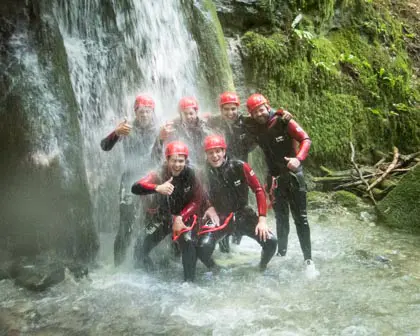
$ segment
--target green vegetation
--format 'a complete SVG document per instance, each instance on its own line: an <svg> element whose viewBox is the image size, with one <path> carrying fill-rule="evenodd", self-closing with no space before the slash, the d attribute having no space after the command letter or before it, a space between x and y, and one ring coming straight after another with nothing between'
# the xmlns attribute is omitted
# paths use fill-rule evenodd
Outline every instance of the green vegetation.
<svg viewBox="0 0 420 336"><path fill-rule="evenodd" d="M336 203L349 209L354 208L358 206L359 200L357 196L350 192L343 190L339 190L341 191L338 191L333 194L333 198Z"/></svg>
<svg viewBox="0 0 420 336"><path fill-rule="evenodd" d="M406 46L407 33L406 24L391 15L390 8L383 2L362 0L324 1L272 1L260 0L260 10L268 12L265 16L273 18L271 31L255 29L244 33L242 41L245 48L247 77L249 84L268 97L273 107L283 107L290 110L310 135L313 141L313 148L311 152L311 163L339 167L349 163L349 142L353 141L359 154L367 158L373 149L390 150L393 144L403 152L413 152L420 146L420 97L418 81L412 71L412 65ZM299 22L293 22L299 13L303 15ZM276 17L275 13L285 13Z"/></svg>
<svg viewBox="0 0 420 336"><path fill-rule="evenodd" d="M376 206L379 214L379 218L388 225L393 227L402 228L413 232L420 233L420 167L417 168L405 176L393 190Z"/></svg>

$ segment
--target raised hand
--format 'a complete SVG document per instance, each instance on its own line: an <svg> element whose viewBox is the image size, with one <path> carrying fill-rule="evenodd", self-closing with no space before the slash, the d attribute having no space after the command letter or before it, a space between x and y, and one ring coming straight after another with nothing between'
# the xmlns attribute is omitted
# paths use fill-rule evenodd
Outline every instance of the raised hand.
<svg viewBox="0 0 420 336"><path fill-rule="evenodd" d="M130 134L132 127L128 122L126 118L123 122L119 123L114 132L119 136L126 136Z"/></svg>
<svg viewBox="0 0 420 336"><path fill-rule="evenodd" d="M168 121L170 122L167 122L161 127L159 136L160 140L165 141L175 130L173 126L174 123L172 121Z"/></svg>
<svg viewBox="0 0 420 336"><path fill-rule="evenodd" d="M155 190L159 193L163 195L171 195L174 190L174 187L172 183L173 177L171 177L171 178L162 184L158 185Z"/></svg>

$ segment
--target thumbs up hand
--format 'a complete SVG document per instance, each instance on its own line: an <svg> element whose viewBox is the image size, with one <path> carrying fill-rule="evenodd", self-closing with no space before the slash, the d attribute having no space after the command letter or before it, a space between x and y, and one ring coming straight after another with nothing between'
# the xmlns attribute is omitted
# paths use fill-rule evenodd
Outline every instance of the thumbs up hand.
<svg viewBox="0 0 420 336"><path fill-rule="evenodd" d="M115 130L115 133L119 136L126 136L130 134L132 127L128 122L127 119L123 119L125 120L120 123L119 123Z"/></svg>
<svg viewBox="0 0 420 336"><path fill-rule="evenodd" d="M155 190L159 193L163 195L171 195L174 189L174 187L172 183L173 177L171 177L171 178L162 184L158 185Z"/></svg>

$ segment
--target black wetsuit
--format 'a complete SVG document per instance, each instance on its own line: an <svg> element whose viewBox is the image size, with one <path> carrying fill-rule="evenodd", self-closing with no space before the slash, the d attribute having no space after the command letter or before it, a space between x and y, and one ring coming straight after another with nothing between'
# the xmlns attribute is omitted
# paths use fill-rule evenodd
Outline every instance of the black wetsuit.
<svg viewBox="0 0 420 336"><path fill-rule="evenodd" d="M245 120L247 119L243 115L239 114L236 120L230 122L226 120L220 115L210 117L207 124L216 134L220 134L225 138L227 145L227 153L228 157L241 160L247 163L249 154L256 146L256 142L254 136L247 130ZM219 241L220 251L226 253L230 252L229 235ZM239 245L242 237L237 231L232 238L233 242Z"/></svg>
<svg viewBox="0 0 420 336"><path fill-rule="evenodd" d="M224 227L221 225L219 230L200 235L198 246L198 254L200 258L208 267L212 266L211 256L214 250L216 242L229 234L238 232L242 235L246 235L254 239L261 245L263 250L260 263L260 267L264 269L276 251L277 239L271 232L266 241L262 241L259 237L255 235L255 228L258 223L259 217L248 205L248 188L251 188L256 195L259 216L266 216L266 201L264 191L259 182L253 170L243 161L227 158L225 162L219 168L214 168L209 165L206 168L206 185L209 205L213 206L218 214L222 224L231 213L233 213L229 224Z"/></svg>
<svg viewBox="0 0 420 336"><path fill-rule="evenodd" d="M104 151L110 151L119 140L122 139L125 157L125 169L120 181L120 219L119 228L114 243L114 261L115 265L121 264L124 260L126 255L126 251L130 243L135 217L136 207L133 201L130 191L131 186L137 177L145 173L151 166L150 154L152 146L157 134L158 130L154 122L146 127L141 127L136 119L129 135L120 137L114 132L111 133L99 143Z"/></svg>
<svg viewBox="0 0 420 336"><path fill-rule="evenodd" d="M163 153L165 144L176 140L181 141L187 145L189 149L189 159L192 164L200 166L204 164L205 160L205 156L203 152L203 142L205 137L211 134L211 130L207 126L206 122L201 119L197 118L195 125L188 125L182 122L180 118L174 120L173 124L174 132L163 142L158 136L153 147L152 156L154 160L158 160L162 162L165 158Z"/></svg>

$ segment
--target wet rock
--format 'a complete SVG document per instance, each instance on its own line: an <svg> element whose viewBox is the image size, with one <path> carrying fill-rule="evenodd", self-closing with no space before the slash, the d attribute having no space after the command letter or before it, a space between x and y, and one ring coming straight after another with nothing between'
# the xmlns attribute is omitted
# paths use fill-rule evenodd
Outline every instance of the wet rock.
<svg viewBox="0 0 420 336"><path fill-rule="evenodd" d="M0 265L0 281L2 280L11 278L10 271L9 272L9 267L2 265Z"/></svg>
<svg viewBox="0 0 420 336"><path fill-rule="evenodd" d="M78 280L87 277L89 273L89 270L87 266L83 264L74 262L69 262L65 263L65 266L70 272L76 280Z"/></svg>
<svg viewBox="0 0 420 336"><path fill-rule="evenodd" d="M22 258L13 264L10 270L11 275L14 279L16 285L35 291L43 291L52 286L64 280L65 276L65 267L63 263L59 261L40 257L35 258Z"/></svg>

